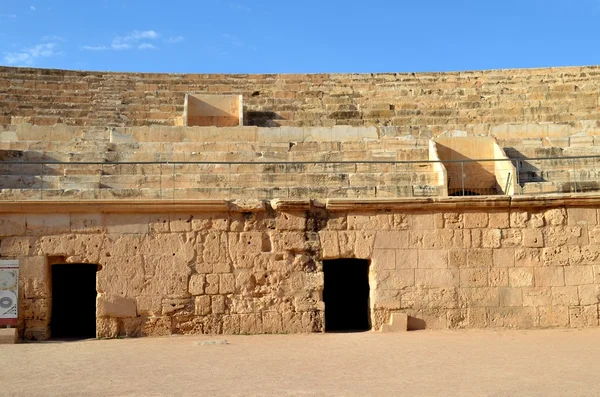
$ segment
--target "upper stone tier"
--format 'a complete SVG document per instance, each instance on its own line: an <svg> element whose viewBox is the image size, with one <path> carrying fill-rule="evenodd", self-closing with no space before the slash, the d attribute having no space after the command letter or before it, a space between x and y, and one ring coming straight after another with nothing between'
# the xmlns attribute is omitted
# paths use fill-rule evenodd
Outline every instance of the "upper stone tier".
<svg viewBox="0 0 600 397"><path fill-rule="evenodd" d="M266 127L285 126L329 126L338 125L389 127L389 135L418 135L429 138L444 131L461 130L471 133L488 135L499 126L508 124L553 123L566 125L565 137L577 132L598 129L600 73L600 67L585 67L414 74L339 74L287 75L161 74L86 72L0 67L0 125L28 123L36 125L53 125L59 123L70 125L111 127L160 125L171 126L183 125L185 93L242 95L244 103L243 113L245 125Z"/></svg>

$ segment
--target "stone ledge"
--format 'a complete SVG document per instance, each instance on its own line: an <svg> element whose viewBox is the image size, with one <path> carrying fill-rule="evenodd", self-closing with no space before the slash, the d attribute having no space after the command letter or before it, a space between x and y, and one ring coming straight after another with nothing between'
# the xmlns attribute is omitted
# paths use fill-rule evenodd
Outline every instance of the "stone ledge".
<svg viewBox="0 0 600 397"><path fill-rule="evenodd" d="M600 194L560 194L525 196L498 196L401 198L387 199L328 199L323 202L318 200L304 199L242 200L100 200L0 202L0 213L158 213L169 212L173 213L196 212L261 212L270 207L277 211L306 210L316 207L325 208L331 211L363 211L419 209L423 210L501 208L540 208L565 206L574 207L583 207L600 206Z"/></svg>

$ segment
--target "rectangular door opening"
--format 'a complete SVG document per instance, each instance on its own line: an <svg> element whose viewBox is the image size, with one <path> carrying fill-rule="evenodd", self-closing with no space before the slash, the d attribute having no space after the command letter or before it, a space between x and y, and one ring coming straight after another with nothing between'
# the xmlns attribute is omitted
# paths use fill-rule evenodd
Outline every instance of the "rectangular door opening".
<svg viewBox="0 0 600 397"><path fill-rule="evenodd" d="M325 305L325 332L358 332L370 330L369 285L369 261L360 259L337 259L324 261L324 285L323 298Z"/></svg>
<svg viewBox="0 0 600 397"><path fill-rule="evenodd" d="M51 266L52 272L52 297L51 332L52 338L65 339L79 339L96 338L96 273L99 269L99 265L91 264L56 264Z"/></svg>

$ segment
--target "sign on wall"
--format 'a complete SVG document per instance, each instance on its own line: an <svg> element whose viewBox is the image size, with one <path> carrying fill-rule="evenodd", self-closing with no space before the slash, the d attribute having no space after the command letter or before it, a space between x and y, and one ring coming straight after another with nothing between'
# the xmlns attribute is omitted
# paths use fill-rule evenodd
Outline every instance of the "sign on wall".
<svg viewBox="0 0 600 397"><path fill-rule="evenodd" d="M18 310L18 285L19 261L15 260L0 260L0 326L10 325L15 326L17 325Z"/></svg>

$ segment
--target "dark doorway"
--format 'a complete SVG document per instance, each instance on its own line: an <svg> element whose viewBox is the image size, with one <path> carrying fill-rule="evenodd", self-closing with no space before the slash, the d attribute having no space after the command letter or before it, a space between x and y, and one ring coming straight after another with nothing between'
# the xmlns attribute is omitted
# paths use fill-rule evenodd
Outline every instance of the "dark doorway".
<svg viewBox="0 0 600 397"><path fill-rule="evenodd" d="M325 332L353 332L366 331L370 329L369 295L369 284L368 280L369 264L368 260L354 259L324 260L324 285L323 298L325 305Z"/></svg>
<svg viewBox="0 0 600 397"><path fill-rule="evenodd" d="M96 338L96 273L99 267L94 264L57 264L52 266L52 301L51 334L53 338L66 339L77 339Z"/></svg>

